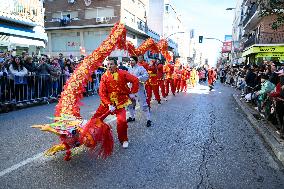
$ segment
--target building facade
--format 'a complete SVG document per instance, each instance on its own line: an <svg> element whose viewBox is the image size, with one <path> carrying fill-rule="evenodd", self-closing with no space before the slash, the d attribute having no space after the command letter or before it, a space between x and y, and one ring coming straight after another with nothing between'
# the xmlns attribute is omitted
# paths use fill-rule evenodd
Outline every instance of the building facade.
<svg viewBox="0 0 284 189"><path fill-rule="evenodd" d="M242 3L243 5L243 0L238 0L236 6L233 23L232 34L232 52L231 54L232 58L231 60L233 64L240 64L243 62L242 53L243 47L243 43L241 43L242 39L243 31L242 23L243 17L243 8Z"/></svg>
<svg viewBox="0 0 284 189"><path fill-rule="evenodd" d="M272 22L275 18L273 15L261 17L260 14L260 7L256 0L246 0L242 2L242 10L243 14L241 24L242 29L242 33L241 46L243 47L242 52L243 61L253 64L261 63L264 61L277 61L284 62L284 27L283 25L279 28L277 30L273 30L271 26ZM265 1L269 3L269 0Z"/></svg>
<svg viewBox="0 0 284 189"><path fill-rule="evenodd" d="M9 50L16 49L19 54L23 50L28 51L31 53L39 53L41 48L44 48L47 41L47 36L44 29L44 14L43 1L39 0L4 0L0 0L0 46L1 50Z"/></svg>
<svg viewBox="0 0 284 189"><path fill-rule="evenodd" d="M68 56L71 54L74 56L79 56L82 54L89 54L94 50L106 39L115 23L120 22L124 23L127 30L127 40L131 41L137 48L143 41L149 37L154 38L157 42L160 38L159 35L149 28L147 23L149 7L148 0L86 0L82 1L70 0L66 1L58 0L45 0L46 16L46 20L45 25L48 36L49 42L45 53L55 56L62 52L64 56ZM113 51L111 56L116 57L120 60L128 56L128 53L124 51Z"/></svg>
<svg viewBox="0 0 284 189"><path fill-rule="evenodd" d="M169 50L172 51L173 55L181 58L182 62L187 62L187 57L189 57L189 34L186 32L182 22L182 16L179 14L172 1L168 0L149 0L149 26L157 31L157 33L168 40Z"/></svg>

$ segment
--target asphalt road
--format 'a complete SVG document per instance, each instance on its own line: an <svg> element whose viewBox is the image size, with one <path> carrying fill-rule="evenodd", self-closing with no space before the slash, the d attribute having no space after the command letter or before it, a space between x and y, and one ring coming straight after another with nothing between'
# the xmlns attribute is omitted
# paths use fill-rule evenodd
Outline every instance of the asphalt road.
<svg viewBox="0 0 284 189"><path fill-rule="evenodd" d="M115 150L112 156L105 160L99 159L91 159L87 152L81 151L68 162L63 161L63 153L51 158L43 157L41 153L57 141L55 136L30 128L31 125L50 122L47 116L52 116L55 104L47 105L25 109L0 115L0 162L0 188L54 188L180 188L214 188L218 189L225 188L284 188L284 168L275 158L269 149L247 120L245 115L239 109L232 96L234 89L218 85L210 94L206 86L199 86L188 93L180 93L175 96L170 96L168 102L162 102L162 106L153 101L152 115L154 126L147 129L145 120L139 113L136 122L129 124L129 149L123 149L118 143L115 131ZM91 112L95 110L99 102L98 96L83 99L82 115L87 119L91 117Z"/></svg>

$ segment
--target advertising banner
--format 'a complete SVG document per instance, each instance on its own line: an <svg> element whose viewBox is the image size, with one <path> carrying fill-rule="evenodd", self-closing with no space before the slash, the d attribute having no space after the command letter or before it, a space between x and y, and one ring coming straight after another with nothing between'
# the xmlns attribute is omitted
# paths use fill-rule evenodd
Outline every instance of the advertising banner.
<svg viewBox="0 0 284 189"><path fill-rule="evenodd" d="M223 42L222 53L227 53L231 52L232 48L232 41L227 41L229 42Z"/></svg>

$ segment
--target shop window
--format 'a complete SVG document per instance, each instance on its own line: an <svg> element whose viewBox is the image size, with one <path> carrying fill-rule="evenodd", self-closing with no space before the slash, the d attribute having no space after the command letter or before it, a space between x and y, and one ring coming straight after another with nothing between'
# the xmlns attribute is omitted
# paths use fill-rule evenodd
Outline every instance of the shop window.
<svg viewBox="0 0 284 189"><path fill-rule="evenodd" d="M67 17L71 19L78 18L78 11L72 11L68 12L58 12L52 13L52 19L58 19L67 18Z"/></svg>

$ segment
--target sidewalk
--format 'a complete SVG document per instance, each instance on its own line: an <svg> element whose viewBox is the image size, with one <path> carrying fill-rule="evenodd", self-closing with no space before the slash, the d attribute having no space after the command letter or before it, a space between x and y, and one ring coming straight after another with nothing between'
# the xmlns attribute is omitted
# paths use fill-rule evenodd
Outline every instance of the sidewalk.
<svg viewBox="0 0 284 189"><path fill-rule="evenodd" d="M284 140L280 139L279 135L276 132L275 126L274 126L269 122L261 117L257 111L253 109L250 105L243 100L239 94L238 94L233 95L233 96L235 100L240 107L247 116L247 117L250 122L255 128L259 134L263 137L264 141L268 144L278 159L284 164Z"/></svg>

